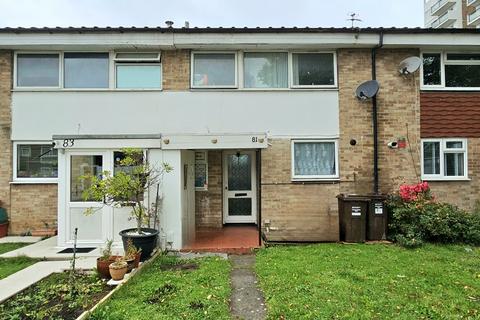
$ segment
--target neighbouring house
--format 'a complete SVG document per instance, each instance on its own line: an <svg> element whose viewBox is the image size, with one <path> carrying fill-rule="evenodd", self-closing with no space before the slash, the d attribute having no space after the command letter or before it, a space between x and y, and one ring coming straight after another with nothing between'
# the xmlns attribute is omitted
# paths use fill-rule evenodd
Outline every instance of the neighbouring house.
<svg viewBox="0 0 480 320"><path fill-rule="evenodd" d="M219 230L232 224L260 231L268 241L337 241L339 237L337 195L341 193L364 194L374 191L375 177L373 158L372 102L357 99L354 92L360 84L372 78L372 61L380 90L377 96L378 114L378 187L381 193L391 192L404 182L429 181L438 197L467 209L473 208L480 195L480 31L473 29L315 28L4 28L0 30L0 198L9 212L11 234L18 234L52 225L58 225L58 247L70 247L74 228L79 227L79 246L95 246L110 238L119 241L118 231L132 225L124 208L101 207L99 203L85 202L81 196L84 186L78 177L87 173L97 174L105 170L115 172L123 147L143 148L150 163L168 162L175 170L165 176L162 188L162 236L170 248L177 249L187 248L195 238L196 231ZM418 72L405 76L399 73L399 62L410 56L422 57L423 65ZM93 215L85 216L83 211L92 205L100 208ZM151 190L145 201L151 206L156 190ZM398 142L398 148L389 148L390 142Z"/></svg>

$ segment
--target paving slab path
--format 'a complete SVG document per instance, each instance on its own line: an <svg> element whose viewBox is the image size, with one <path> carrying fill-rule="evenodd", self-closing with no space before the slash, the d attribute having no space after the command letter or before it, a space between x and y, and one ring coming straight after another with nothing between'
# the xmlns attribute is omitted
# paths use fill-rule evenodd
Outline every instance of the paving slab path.
<svg viewBox="0 0 480 320"><path fill-rule="evenodd" d="M256 275L254 271L255 259L255 255L230 255L229 258L232 264L231 280L232 288L232 293L230 301L230 308L234 319L239 319L260 320L265 319L266 313L266 308L264 298L262 293L258 286L258 283Z"/></svg>

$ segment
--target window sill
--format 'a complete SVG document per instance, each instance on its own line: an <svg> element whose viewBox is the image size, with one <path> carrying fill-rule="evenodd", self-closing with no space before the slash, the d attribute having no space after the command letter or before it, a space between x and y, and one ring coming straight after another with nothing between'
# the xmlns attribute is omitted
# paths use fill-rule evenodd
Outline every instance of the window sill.
<svg viewBox="0 0 480 320"><path fill-rule="evenodd" d="M47 180L40 179L36 180L15 180L10 182L11 185L17 185L34 184L58 184L58 179L52 180Z"/></svg>
<svg viewBox="0 0 480 320"><path fill-rule="evenodd" d="M471 92L480 91L480 87L436 87L434 86L430 87L426 86L422 86L420 89L420 90L425 91L466 91Z"/></svg>
<svg viewBox="0 0 480 320"><path fill-rule="evenodd" d="M338 183L340 182L340 178L334 178L314 179L303 179L295 178L290 181L294 184L333 184Z"/></svg>
<svg viewBox="0 0 480 320"><path fill-rule="evenodd" d="M317 87L313 88L212 88L214 87L208 88L199 88L193 87L189 89L192 92L199 92L216 91L239 92L309 92L332 91L339 91L338 87L326 88L321 88Z"/></svg>
<svg viewBox="0 0 480 320"><path fill-rule="evenodd" d="M422 181L433 182L452 182L459 181L457 182L467 181L471 181L471 179L467 177L445 177L437 177L439 178L431 177L422 177Z"/></svg>
<svg viewBox="0 0 480 320"><path fill-rule="evenodd" d="M108 88L96 89L90 88L80 89L82 88L74 89L69 89L51 88L53 89L45 88L15 88L10 91L15 92L162 92L163 88L156 89L154 88L148 88L144 89L138 88L127 89L115 88Z"/></svg>

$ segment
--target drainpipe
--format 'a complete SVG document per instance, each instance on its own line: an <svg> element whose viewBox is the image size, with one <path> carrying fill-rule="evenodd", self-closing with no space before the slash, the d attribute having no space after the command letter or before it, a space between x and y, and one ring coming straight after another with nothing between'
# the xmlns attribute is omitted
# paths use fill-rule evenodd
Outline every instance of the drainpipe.
<svg viewBox="0 0 480 320"><path fill-rule="evenodd" d="M372 99L372 110L373 132L373 139L374 139L373 143L374 153L373 163L374 177L374 185L373 190L374 194L379 194L379 183L378 160L378 126L377 103L377 96L375 95ZM383 40L384 34L382 29L379 34L379 43L372 49L371 56L372 62L371 60L372 66L372 80L376 80L376 54L378 49L383 47Z"/></svg>

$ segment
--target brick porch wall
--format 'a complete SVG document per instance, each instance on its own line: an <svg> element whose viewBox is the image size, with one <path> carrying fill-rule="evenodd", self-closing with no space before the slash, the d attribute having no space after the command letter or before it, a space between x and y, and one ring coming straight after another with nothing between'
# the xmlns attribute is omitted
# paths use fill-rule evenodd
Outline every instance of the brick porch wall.
<svg viewBox="0 0 480 320"><path fill-rule="evenodd" d="M223 192L222 169L222 151L208 151L208 191L195 191L195 204L196 226L198 228L222 228L223 224Z"/></svg>

